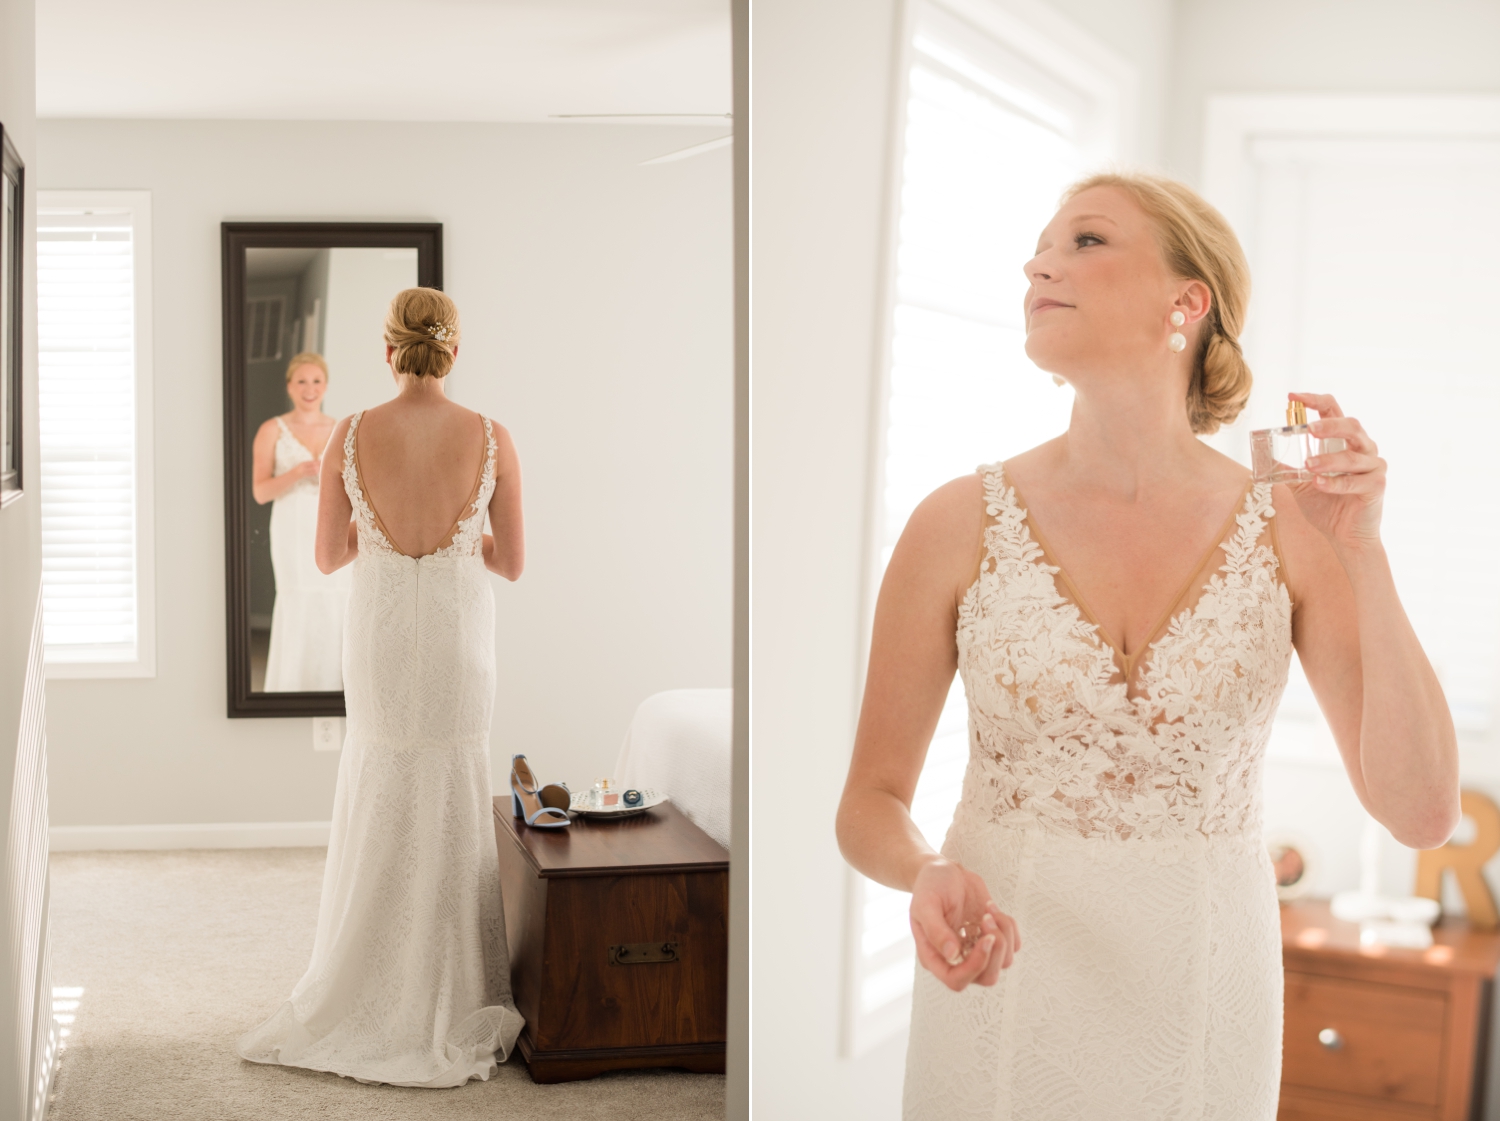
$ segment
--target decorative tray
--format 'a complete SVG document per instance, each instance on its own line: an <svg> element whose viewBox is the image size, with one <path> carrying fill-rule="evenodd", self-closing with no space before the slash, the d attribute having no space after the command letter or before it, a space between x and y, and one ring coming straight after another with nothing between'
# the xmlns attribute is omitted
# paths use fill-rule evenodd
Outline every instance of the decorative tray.
<svg viewBox="0 0 1500 1121"><path fill-rule="evenodd" d="M615 819L637 815L653 807L670 801L666 794L649 789L643 789L639 791L643 797L641 802L635 805L628 805L621 801L616 804L607 806L596 805L594 801L595 793L591 790L572 794L571 805L571 812L582 817L592 819Z"/></svg>

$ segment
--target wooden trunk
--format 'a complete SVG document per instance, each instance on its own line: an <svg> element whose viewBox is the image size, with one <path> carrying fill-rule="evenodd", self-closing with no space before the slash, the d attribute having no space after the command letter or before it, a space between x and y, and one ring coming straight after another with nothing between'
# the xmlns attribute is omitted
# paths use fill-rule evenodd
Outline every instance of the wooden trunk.
<svg viewBox="0 0 1500 1121"><path fill-rule="evenodd" d="M513 817L509 795L494 798L496 838L516 1004L526 1022L517 1044L534 1080L545 1083L587 1078L613 1069L674 1066L700 1072L724 1071L727 1009L728 853L669 803L616 822L579 819L565 829L532 829Z"/></svg>
<svg viewBox="0 0 1500 1121"><path fill-rule="evenodd" d="M1325 901L1305 901L1282 906L1283 954L1286 990L1279 1121L1472 1121L1481 1115L1491 986L1500 957L1500 935L1473 931L1462 921L1446 920L1434 929L1435 946L1423 951L1360 945L1358 926L1333 918Z"/></svg>

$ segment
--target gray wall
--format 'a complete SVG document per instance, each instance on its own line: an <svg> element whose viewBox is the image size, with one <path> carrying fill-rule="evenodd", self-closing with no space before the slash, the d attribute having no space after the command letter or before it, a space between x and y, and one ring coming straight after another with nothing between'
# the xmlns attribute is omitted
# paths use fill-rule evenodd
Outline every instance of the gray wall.
<svg viewBox="0 0 1500 1121"><path fill-rule="evenodd" d="M496 788L504 788L511 752L529 752L546 777L584 783L608 772L636 703L658 689L729 685L731 604L731 186L729 151L646 168L640 161L708 138L704 130L621 126L114 121L46 121L39 126L43 187L147 189L153 191L158 674L153 680L56 680L49 684L53 824L78 825L328 820L338 756L312 753L310 720L225 719L219 225L225 219L438 220L445 225L445 285L463 311L464 346L448 390L512 429L524 469L529 556L527 572L515 586L497 579L499 681L493 744Z"/></svg>

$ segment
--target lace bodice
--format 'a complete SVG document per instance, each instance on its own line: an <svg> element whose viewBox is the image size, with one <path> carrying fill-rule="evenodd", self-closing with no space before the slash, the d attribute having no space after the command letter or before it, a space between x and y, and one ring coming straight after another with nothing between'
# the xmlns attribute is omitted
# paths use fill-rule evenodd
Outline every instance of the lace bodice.
<svg viewBox="0 0 1500 1121"><path fill-rule="evenodd" d="M969 704L971 758L959 814L999 823L1032 822L1058 834L1124 840L1258 832L1261 759L1288 670L1291 651L1291 601L1278 575L1270 485L1251 486L1217 555L1223 561L1139 658L1138 672L1126 676L1099 630L1059 588L1060 571L1033 536L1024 510L998 464L981 468L987 516L980 573L960 603L957 639L960 669Z"/></svg>
<svg viewBox="0 0 1500 1121"><path fill-rule="evenodd" d="M481 415L486 444L481 467L470 497L444 543L431 553L417 559L470 556L478 554L481 547L485 511L493 494L495 482L495 461L497 446L493 424ZM364 556L406 556L394 546L364 488L359 469L357 442L357 430L363 414L362 410L352 416L344 442L343 481L358 523L359 551Z"/></svg>
<svg viewBox="0 0 1500 1121"><path fill-rule="evenodd" d="M312 461L315 457L303 443L294 435L282 416L275 417L279 429L276 443L274 447L273 476L280 477L300 463ZM318 490L318 480L316 476L307 476L299 480L284 493L283 497L299 492L316 494Z"/></svg>

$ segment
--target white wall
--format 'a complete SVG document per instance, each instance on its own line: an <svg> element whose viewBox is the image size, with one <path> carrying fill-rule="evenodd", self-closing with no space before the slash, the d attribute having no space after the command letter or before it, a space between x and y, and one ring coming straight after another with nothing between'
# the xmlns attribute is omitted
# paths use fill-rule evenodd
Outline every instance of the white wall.
<svg viewBox="0 0 1500 1121"><path fill-rule="evenodd" d="M1357 4L1331 0L1178 0L1168 107L1166 160L1173 174L1191 183L1199 182L1206 96L1213 93L1306 92L1377 93L1496 92L1500 85L1500 5L1490 0L1362 0Z"/></svg>
<svg viewBox="0 0 1500 1121"><path fill-rule="evenodd" d="M751 50L752 66L752 541L752 1105L755 1118L892 1117L901 1084L902 1040L856 1062L838 1056L846 870L833 841L833 817L847 764L856 702L870 421L876 338L876 294L896 13L896 0L755 0Z"/></svg>
<svg viewBox="0 0 1500 1121"><path fill-rule="evenodd" d="M132 187L154 192L158 675L150 680L55 681L48 684L54 825L327 820L338 757L313 754L307 719L225 719L225 676L219 222L263 219L434 220L444 222L445 285L464 313L464 348L448 386L454 397L501 420L516 436L525 480L529 567L515 586L496 579L499 677L493 743L496 788L504 788L511 752L528 752L545 777L584 783L608 771L636 703L661 688L729 685L731 601L731 183L728 151L646 168L640 161L709 137L706 130L618 126L49 120L39 126L41 185L53 188Z"/></svg>
<svg viewBox="0 0 1500 1121"><path fill-rule="evenodd" d="M0 511L0 846L0 999L0 1121L17 1121L27 1115L31 1069L36 986L50 984L38 971L34 929L26 928L40 918L44 940L46 916L28 913L27 898L34 889L32 855L18 844L28 834L25 806L27 762L36 759L36 729L23 726L23 697L40 574L40 530L38 492L35 265L35 194L37 179L34 42L35 6L33 0L0 0L0 121L26 167L23 313L23 495ZM12 805L19 780L21 805ZM23 813L19 820L11 821L13 807Z"/></svg>
<svg viewBox="0 0 1500 1121"><path fill-rule="evenodd" d="M384 360L383 324L389 302L399 291L417 284L417 251L343 247L331 249L328 255L327 295L323 309L323 354L330 367L330 381L323 408L331 415L344 416L390 399L397 389L389 367Z"/></svg>

